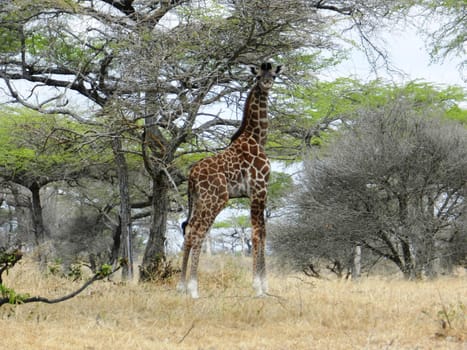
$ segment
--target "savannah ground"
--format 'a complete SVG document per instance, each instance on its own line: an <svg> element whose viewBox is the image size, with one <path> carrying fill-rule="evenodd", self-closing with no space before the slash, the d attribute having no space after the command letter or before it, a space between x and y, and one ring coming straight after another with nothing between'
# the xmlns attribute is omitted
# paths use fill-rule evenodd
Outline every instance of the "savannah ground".
<svg viewBox="0 0 467 350"><path fill-rule="evenodd" d="M270 296L263 298L255 298L250 284L251 274L247 259L226 256L213 258L203 257L200 275L200 300L192 300L175 292L176 278L168 284L145 284L98 281L78 296L66 302L50 305L35 303L14 306L6 305L0 307L0 349L64 350L69 349L93 350L98 349L195 349L199 350L238 349L467 349L466 307L467 303L467 280L466 276L446 277L430 281L407 282L396 277L371 277L355 282L332 279L315 279L301 275L269 274ZM48 297L60 296L78 287L80 283L53 276L40 275L32 263L26 261L14 267L4 279L5 285L18 291Z"/></svg>

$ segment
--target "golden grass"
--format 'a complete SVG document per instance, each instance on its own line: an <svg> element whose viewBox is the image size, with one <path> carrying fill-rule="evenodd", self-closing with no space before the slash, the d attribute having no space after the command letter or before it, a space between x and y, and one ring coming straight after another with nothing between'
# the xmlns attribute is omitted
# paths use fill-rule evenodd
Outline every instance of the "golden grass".
<svg viewBox="0 0 467 350"><path fill-rule="evenodd" d="M34 303L16 306L5 305L0 308L0 347L4 349L64 350L125 349L194 349L199 350L236 349L467 349L466 325L467 277L443 278L432 281L409 282L397 279L368 278L358 282L310 279L301 275L271 275L269 279L271 296L264 298L254 298L250 282L250 270L244 259L228 257L208 259L203 256L203 267L200 273L200 299L194 301L175 292L175 280L167 285L103 282L97 282L79 296L64 303L50 305ZM40 275L31 263L24 263L13 269L5 279L5 284L19 292L50 297L59 296L77 288L78 284L59 278Z"/></svg>

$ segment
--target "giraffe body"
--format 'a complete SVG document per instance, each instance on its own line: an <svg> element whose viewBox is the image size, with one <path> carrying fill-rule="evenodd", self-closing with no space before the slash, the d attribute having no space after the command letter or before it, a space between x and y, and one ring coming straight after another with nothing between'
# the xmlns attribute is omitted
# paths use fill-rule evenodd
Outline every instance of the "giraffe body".
<svg viewBox="0 0 467 350"><path fill-rule="evenodd" d="M273 73L271 64L263 62L256 81L247 98L241 128L233 135L231 144L223 151L213 156L200 160L190 170L188 182L189 210L188 220L184 224L184 241L181 279L177 289L189 292L194 299L198 297L197 271L202 244L209 229L217 216L231 198L249 197L251 202L251 212L253 255L253 285L258 295L264 295L267 291L267 286L265 264L265 242L266 234L264 212L267 196L267 188L270 170L270 164L263 147L266 142L268 123L267 110L268 94L276 74L280 72L280 66ZM187 268L191 252L191 261L190 280L186 283Z"/></svg>

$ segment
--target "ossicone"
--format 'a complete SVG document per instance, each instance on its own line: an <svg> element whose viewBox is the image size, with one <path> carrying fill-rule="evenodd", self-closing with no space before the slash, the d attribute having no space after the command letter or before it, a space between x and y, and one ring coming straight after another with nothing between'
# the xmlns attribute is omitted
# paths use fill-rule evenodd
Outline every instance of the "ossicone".
<svg viewBox="0 0 467 350"><path fill-rule="evenodd" d="M266 71L270 71L272 68L272 64L268 62L265 62L261 64L261 70Z"/></svg>
<svg viewBox="0 0 467 350"><path fill-rule="evenodd" d="M261 72L271 72L273 69L273 65L269 62L263 62L260 66L260 71L259 73L254 65L250 67L251 72L253 75L257 75L261 74ZM279 74L282 70L283 65L278 65L275 70L274 73L275 74Z"/></svg>

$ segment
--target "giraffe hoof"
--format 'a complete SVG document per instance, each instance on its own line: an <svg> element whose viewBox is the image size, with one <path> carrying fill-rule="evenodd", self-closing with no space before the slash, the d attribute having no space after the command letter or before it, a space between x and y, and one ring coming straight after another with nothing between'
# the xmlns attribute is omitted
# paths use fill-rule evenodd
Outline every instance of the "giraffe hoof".
<svg viewBox="0 0 467 350"><path fill-rule="evenodd" d="M190 294L192 299L197 299L199 298L198 289L198 284L196 280L190 280L187 286L187 290Z"/></svg>
<svg viewBox="0 0 467 350"><path fill-rule="evenodd" d="M253 281L253 287L256 293L256 296L259 297L265 297L267 294L268 287L267 282L268 281L264 278L259 277L255 277Z"/></svg>

